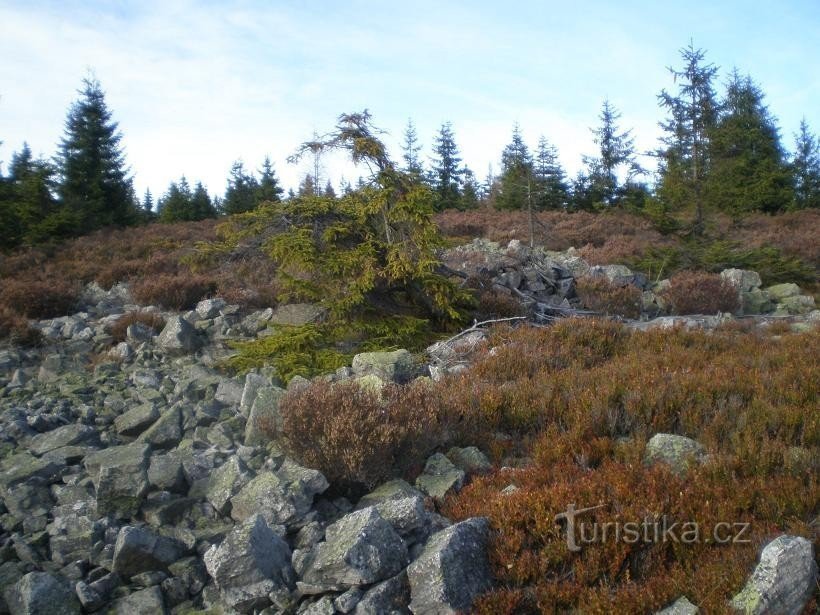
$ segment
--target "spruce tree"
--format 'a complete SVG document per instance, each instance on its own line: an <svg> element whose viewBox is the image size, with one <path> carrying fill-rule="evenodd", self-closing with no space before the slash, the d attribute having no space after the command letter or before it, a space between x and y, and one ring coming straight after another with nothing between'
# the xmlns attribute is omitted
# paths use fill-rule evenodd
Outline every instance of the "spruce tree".
<svg viewBox="0 0 820 615"><path fill-rule="evenodd" d="M657 192L663 210L680 210L693 205L695 210L694 231L698 235L703 231L705 182L710 169L710 139L717 117L717 105L713 82L718 70L714 65L705 63L705 52L701 49L695 49L691 42L688 47L679 50L684 64L681 70L668 68L677 86L676 96L664 89L658 96L659 105L669 113L669 118L659 124L666 134L662 139L663 148L659 152L659 180Z"/></svg>
<svg viewBox="0 0 820 615"><path fill-rule="evenodd" d="M269 156L266 156L263 163L255 196L256 206L264 202L280 202L284 189L280 186L271 162Z"/></svg>
<svg viewBox="0 0 820 615"><path fill-rule="evenodd" d="M258 187L259 186L255 177L245 171L244 165L241 160L237 160L232 166L223 203L223 210L225 214L231 215L250 211L254 209L258 203L256 198Z"/></svg>
<svg viewBox="0 0 820 615"><path fill-rule="evenodd" d="M792 208L799 209L820 207L820 143L817 138L810 130L804 117L800 124L799 132L795 136L795 151L791 163L793 183L793 197Z"/></svg>
<svg viewBox="0 0 820 615"><path fill-rule="evenodd" d="M216 217L217 212L207 191L204 187L201 182L197 182L190 199L190 220L201 220Z"/></svg>
<svg viewBox="0 0 820 615"><path fill-rule="evenodd" d="M503 149L501 162L502 170L500 177L500 190L495 203L496 208L507 210L526 208L531 205L531 201L534 189L533 180L533 160L528 148L522 137L519 126L515 124L513 130L511 142Z"/></svg>
<svg viewBox="0 0 820 615"><path fill-rule="evenodd" d="M194 219L194 214L192 206L192 201L193 195L188 182L184 175L183 175L178 182L172 182L169 186L168 190L158 202L158 211L159 219L164 222L188 221Z"/></svg>
<svg viewBox="0 0 820 615"><path fill-rule="evenodd" d="M65 124L65 134L59 146L58 163L60 178L58 193L63 204L76 215L79 225L78 232L83 232L110 225L123 225L133 222L134 218L124 154L120 144L122 136L105 101L105 96L99 82L92 78L85 78L80 92L80 98L71 106Z"/></svg>
<svg viewBox="0 0 820 615"><path fill-rule="evenodd" d="M458 208L461 198L461 191L463 170L460 166L461 160L450 122L445 122L434 139L433 156L429 177L429 181L434 193L434 207L436 211L453 208Z"/></svg>
<svg viewBox="0 0 820 615"><path fill-rule="evenodd" d="M718 119L711 138L711 168L707 182L708 201L711 205L736 217L751 211L773 213L784 210L792 201L791 178L780 142L776 121L765 106L763 92L748 76L742 77L735 71L729 79L725 97L722 102Z"/></svg>
<svg viewBox="0 0 820 615"><path fill-rule="evenodd" d="M409 119L404 134L404 139L402 145L402 156L404 163L403 171L409 175L418 179L422 178L424 171L423 166L418 155L421 150L421 145L419 144L415 126L411 118Z"/></svg>
<svg viewBox="0 0 820 615"><path fill-rule="evenodd" d="M535 208L539 210L550 209L562 209L566 207L569 201L569 192L565 173L558 158L557 149L542 135L539 139L533 163L533 176L535 189L534 198Z"/></svg>
<svg viewBox="0 0 820 615"><path fill-rule="evenodd" d="M583 160L588 170L586 175L588 179L590 196L595 203L609 206L618 205L622 183L619 176L625 174L627 183L643 171L635 160L634 140L631 135L631 130L619 132L618 121L621 115L609 101L605 99L599 119L601 123L598 128L592 130L594 143L598 146L599 151L597 156L584 156Z"/></svg>
<svg viewBox="0 0 820 615"><path fill-rule="evenodd" d="M459 209L464 210L470 210L478 208L479 204L480 194L479 196L480 189L474 174L469 168L465 167L464 170L464 179L461 199L461 203Z"/></svg>

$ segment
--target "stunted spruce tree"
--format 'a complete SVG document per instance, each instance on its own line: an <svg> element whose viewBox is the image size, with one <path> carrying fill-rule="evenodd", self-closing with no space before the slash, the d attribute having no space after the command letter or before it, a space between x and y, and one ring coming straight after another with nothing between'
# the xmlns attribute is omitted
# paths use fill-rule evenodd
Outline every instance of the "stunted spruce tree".
<svg viewBox="0 0 820 615"><path fill-rule="evenodd" d="M98 80L85 77L79 99L71 106L65 124L65 134L60 144L57 160L60 177L58 193L63 204L75 217L78 232L85 232L106 226L131 224L135 218L124 154L120 144L122 136L105 101L105 95Z"/></svg>

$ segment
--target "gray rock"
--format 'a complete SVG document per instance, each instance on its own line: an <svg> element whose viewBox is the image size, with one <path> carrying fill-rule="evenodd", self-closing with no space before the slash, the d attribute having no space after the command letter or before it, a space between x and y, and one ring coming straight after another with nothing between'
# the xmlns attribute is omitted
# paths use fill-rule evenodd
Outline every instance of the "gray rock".
<svg viewBox="0 0 820 615"><path fill-rule="evenodd" d="M182 556L182 548L175 540L159 535L144 527L124 526L119 531L114 549L113 571L127 578L148 571L166 571L169 565Z"/></svg>
<svg viewBox="0 0 820 615"><path fill-rule="evenodd" d="M224 379L219 384L215 393L214 398L221 403L230 407L238 408L241 402L244 386L237 381L232 379Z"/></svg>
<svg viewBox="0 0 820 615"><path fill-rule="evenodd" d="M782 535L766 545L762 552L759 563L752 574L743 590L732 599L732 607L747 615L759 615L771 613L801 613L812 595L816 586L817 570L812 543L804 538Z"/></svg>
<svg viewBox="0 0 820 615"><path fill-rule="evenodd" d="M776 316L796 315L807 314L811 312L815 309L815 301L813 296L807 295L796 295L783 298L778 301L774 314Z"/></svg>
<svg viewBox="0 0 820 615"><path fill-rule="evenodd" d="M187 493L189 486L184 474L183 465L180 454L174 451L168 453L159 455L153 455L150 459L150 465L147 473L147 477L150 487L163 491L182 494Z"/></svg>
<svg viewBox="0 0 820 615"><path fill-rule="evenodd" d="M39 435L35 436L29 445L31 452L37 455L42 455L58 448L80 444L87 443L96 439L97 435L97 431L91 427L81 424L70 424Z"/></svg>
<svg viewBox="0 0 820 615"><path fill-rule="evenodd" d="M115 573L109 573L89 583L80 580L76 585L75 590L77 595L84 609L89 612L96 611L108 602L112 591L120 585L120 577Z"/></svg>
<svg viewBox="0 0 820 615"><path fill-rule="evenodd" d="M352 363L353 376L359 376L373 374L388 382L404 383L410 380L415 376L416 370L412 354L403 348L392 352L375 352L361 353L354 356Z"/></svg>
<svg viewBox="0 0 820 615"><path fill-rule="evenodd" d="M368 589L357 604L354 611L354 615L387 615L410 614L408 607L410 600L410 589L407 572L403 570L401 573Z"/></svg>
<svg viewBox="0 0 820 615"><path fill-rule="evenodd" d="M153 586L132 593L114 602L106 615L165 615L168 613L162 592L159 586Z"/></svg>
<svg viewBox="0 0 820 615"><path fill-rule="evenodd" d="M333 602L333 605L336 610L344 614L349 613L354 609L363 596L363 590L357 587L353 587L336 597Z"/></svg>
<svg viewBox="0 0 820 615"><path fill-rule="evenodd" d="M128 437L135 437L139 435L154 423L160 416L159 410L152 404L142 404L132 408L124 413L116 417L114 421L114 427L118 434Z"/></svg>
<svg viewBox="0 0 820 615"><path fill-rule="evenodd" d="M693 604L684 596L682 596L673 603L655 614L656 615L697 615L699 611L698 607Z"/></svg>
<svg viewBox="0 0 820 615"><path fill-rule="evenodd" d="M156 343L157 347L167 354L172 355L190 354L196 352L202 345L202 341L194 327L186 320L178 315L168 320L163 330L157 338Z"/></svg>
<svg viewBox="0 0 820 615"><path fill-rule="evenodd" d="M241 398L240 401L240 413L245 416L249 416L252 406L256 399L258 390L262 387L270 384L270 380L261 374L249 373L246 376Z"/></svg>
<svg viewBox="0 0 820 615"><path fill-rule="evenodd" d="M700 443L687 437L671 434L660 433L655 435L647 442L644 458L645 463L650 464L661 462L668 464L673 471L678 474L685 473L693 461L702 461L705 456L705 449Z"/></svg>
<svg viewBox="0 0 820 615"><path fill-rule="evenodd" d="M464 471L467 475L478 474L483 474L492 470L492 465L486 455L474 446L462 448L454 447L447 451L446 456L456 467Z"/></svg>
<svg viewBox="0 0 820 615"><path fill-rule="evenodd" d="M31 572L22 577L15 585L5 591L5 598L10 612L15 615L71 615L80 613L80 605L70 584L65 580L44 572Z"/></svg>
<svg viewBox="0 0 820 615"><path fill-rule="evenodd" d="M215 318L220 315L220 311L225 307L226 303L224 299L220 298L214 298L201 301L197 304L195 310L200 319L206 320Z"/></svg>
<svg viewBox="0 0 820 615"><path fill-rule="evenodd" d="M457 467L445 456L439 453L435 453L427 460L424 470L416 479L416 487L433 498L440 500L450 493L459 491L465 482L465 472Z"/></svg>
<svg viewBox="0 0 820 615"><path fill-rule="evenodd" d="M273 312L270 318L270 323L278 325L304 325L315 321L321 317L325 311L322 307L316 304L304 303L297 303L293 304L287 304L278 306Z"/></svg>
<svg viewBox="0 0 820 615"><path fill-rule="evenodd" d="M762 283L760 276L756 271L732 268L721 271L720 276L737 288L739 292L750 292L756 289L759 289Z"/></svg>
<svg viewBox="0 0 820 615"><path fill-rule="evenodd" d="M111 515L121 518L132 517L137 513L149 486L147 474L149 462L150 446L142 443L134 443L129 445L111 447L92 454L86 457L84 463L89 475L94 483L96 490L97 513L101 515Z"/></svg>
<svg viewBox="0 0 820 615"><path fill-rule="evenodd" d="M139 441L151 444L154 449L169 449L175 447L180 441L182 437L182 414L179 406L175 406L163 412L157 420L145 431L139 436Z"/></svg>
<svg viewBox="0 0 820 615"><path fill-rule="evenodd" d="M298 527L311 509L314 496L323 492L330 485L320 472L301 467L287 459L275 473L263 472L259 474L242 488L238 494L231 499L231 515L235 520L242 521L258 513L263 515L270 523Z"/></svg>
<svg viewBox="0 0 820 615"><path fill-rule="evenodd" d="M393 479L379 486L372 491L361 498L357 504L356 509L362 509L376 504L383 501L401 499L417 496L424 497L424 494L402 479Z"/></svg>
<svg viewBox="0 0 820 615"><path fill-rule="evenodd" d="M214 580L224 602L231 608L243 613L248 613L265 607L269 602L268 594L277 590L292 588L295 575L290 563L291 552L286 542L274 532L260 515L255 515L233 529L219 546L212 546L204 556L205 565L209 574Z"/></svg>
<svg viewBox="0 0 820 615"><path fill-rule="evenodd" d="M61 565L66 565L74 561L87 559L95 543L103 537L103 525L85 515L69 514L62 516L58 516L46 527L49 535L49 547L52 561Z"/></svg>
<svg viewBox="0 0 820 615"><path fill-rule="evenodd" d="M229 515L231 507L231 498L235 496L245 484L252 480L252 475L242 460L237 456L232 456L211 475L205 495L206 499L213 505L216 511L223 515Z"/></svg>
<svg viewBox="0 0 820 615"><path fill-rule="evenodd" d="M6 458L0 464L0 485L10 487L34 478L48 483L56 480L63 468L52 460L45 458L37 458L27 452L22 452Z"/></svg>
<svg viewBox="0 0 820 615"><path fill-rule="evenodd" d="M768 287L766 289L772 301L778 303L787 298L800 295L800 289L798 285L793 283L783 283Z"/></svg>
<svg viewBox="0 0 820 615"><path fill-rule="evenodd" d="M492 583L486 549L489 532L489 521L485 518L472 518L452 526L432 536L420 555L407 569L411 595L410 610L414 613L454 614L458 611L468 611L476 597L490 588Z"/></svg>
<svg viewBox="0 0 820 615"><path fill-rule="evenodd" d="M405 567L409 560L405 544L390 524L381 517L374 507L370 507L347 515L326 528L325 541L314 547L308 557L299 587L303 594L322 593L333 590L345 590L353 586L375 583L395 575Z"/></svg>
<svg viewBox="0 0 820 615"><path fill-rule="evenodd" d="M408 498L387 500L375 504L375 508L379 513L402 537L406 537L424 526L428 516L423 500L420 496L412 496Z"/></svg>
<svg viewBox="0 0 820 615"><path fill-rule="evenodd" d="M246 446L260 445L269 442L271 437L269 433L272 428L274 432L281 430L282 420L279 410L279 403L286 390L273 386L263 386L258 388L254 400L251 405L245 430L245 438L244 442Z"/></svg>

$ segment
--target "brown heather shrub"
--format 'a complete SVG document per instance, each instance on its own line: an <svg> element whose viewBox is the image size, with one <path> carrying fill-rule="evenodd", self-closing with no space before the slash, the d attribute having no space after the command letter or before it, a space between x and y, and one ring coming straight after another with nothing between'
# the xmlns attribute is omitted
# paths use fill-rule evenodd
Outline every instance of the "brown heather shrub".
<svg viewBox="0 0 820 615"><path fill-rule="evenodd" d="M135 300L146 305L157 305L166 309L177 310L191 309L201 300L213 295L217 287L216 281L211 277L204 275L180 274L165 274L139 279L132 284L131 292Z"/></svg>
<svg viewBox="0 0 820 615"><path fill-rule="evenodd" d="M601 314L622 316L628 318L635 319L640 318L642 293L638 288L630 284L614 284L606 278L586 276L577 280L576 285L576 293L586 308Z"/></svg>
<svg viewBox="0 0 820 615"><path fill-rule="evenodd" d="M53 279L48 281L17 279L7 279L0 280L0 304L16 312L29 318L39 319L66 315L72 312L78 301L80 292L79 284L64 280Z"/></svg>
<svg viewBox="0 0 820 615"><path fill-rule="evenodd" d="M29 325L28 320L24 317L5 306L0 306L0 340L7 339L13 343L23 346L38 346L42 341L42 336L39 330L33 328Z"/></svg>
<svg viewBox="0 0 820 615"><path fill-rule="evenodd" d="M533 459L531 467L492 474L476 481L445 504L444 514L455 519L488 515L495 531L490 554L498 586L474 605L475 613L540 613L544 612L635 613L656 611L684 594L707 613L728 613L728 599L740 590L755 564L762 545L781 532L813 537L809 523L816 517L820 491L817 460L820 456L820 415L816 411L820 388L816 359L820 346L820 331L776 336L765 330L726 326L710 332L679 329L632 332L612 323L574 319L546 328L496 327L470 373L450 378L434 385L443 406L461 414L458 435L496 456L512 454ZM722 545L704 540L696 544L604 541L572 554L553 518L570 504L580 507L606 505L582 517L586 522L636 522L665 515L670 523L697 522L705 539L718 522L750 522L749 543ZM697 439L708 449L712 460L680 478L663 466L645 467L642 460L646 440L658 432L676 433ZM521 488L510 496L499 493L511 482ZM500 429L511 435L501 447L495 434Z"/></svg>
<svg viewBox="0 0 820 615"><path fill-rule="evenodd" d="M475 311L476 318L480 320L520 316L525 314L525 309L520 302L510 295L494 289L490 289L479 292L478 297L478 304Z"/></svg>
<svg viewBox="0 0 820 615"><path fill-rule="evenodd" d="M718 274L690 271L682 271L677 273L670 278L670 286L664 290L661 296L670 306L673 313L678 314L715 314L719 312L725 312L734 313L739 307L739 299L737 289Z"/></svg>
<svg viewBox="0 0 820 615"><path fill-rule="evenodd" d="M153 330L157 333L161 331L165 325L164 319L158 314L147 312L128 312L114 322L108 329L113 338L115 343L123 342L126 338L128 327L133 324L141 324Z"/></svg>
<svg viewBox="0 0 820 615"><path fill-rule="evenodd" d="M369 488L397 474L408 477L420 471L426 458L449 432L448 421L437 404L431 387L427 383L418 382L403 386L387 384L380 393L354 382L330 383L318 382L301 391L287 393L280 404L283 423L282 432L289 451L304 464L322 471L330 482L348 486L363 485Z"/></svg>

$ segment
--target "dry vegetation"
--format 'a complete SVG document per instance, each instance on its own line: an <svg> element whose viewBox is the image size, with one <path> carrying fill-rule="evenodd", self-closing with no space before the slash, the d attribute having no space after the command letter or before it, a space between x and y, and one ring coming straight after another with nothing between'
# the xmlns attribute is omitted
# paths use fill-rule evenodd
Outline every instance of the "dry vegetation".
<svg viewBox="0 0 820 615"><path fill-rule="evenodd" d="M605 278L588 276L578 280L576 286L576 292L584 307L600 314L623 316L627 318L637 319L640 315L642 293L636 286L629 284L615 284Z"/></svg>
<svg viewBox="0 0 820 615"><path fill-rule="evenodd" d="M84 284L94 281L106 290L118 282L129 282L135 301L176 310L191 308L200 300L218 294L230 302L248 307L265 307L275 305L276 290L272 285L272 264L259 250L250 250L205 269L196 265L200 242L214 242L217 238L217 221L209 220L195 223L157 224L121 230L104 230L61 244L29 249L0 258L0 332L2 338L7 330L20 328L19 317L46 318L70 314L75 308Z"/></svg>
<svg viewBox="0 0 820 615"><path fill-rule="evenodd" d="M350 385L314 385L305 392L289 394L282 404L287 441L306 443L296 453L339 479L370 484L397 469L411 479L433 445L474 444L490 452L498 465L514 466L477 480L445 504L444 512L455 520L477 515L490 516L495 533L490 552L498 587L479 601L475 611L486 614L551 612L620 613L653 612L684 594L708 613L727 612L726 600L741 588L764 543L783 531L813 537L809 524L818 515L820 442L819 381L815 359L820 351L820 332L793 335L783 327L765 332L741 324L711 332L676 330L633 332L611 322L572 319L548 328L496 328L470 371L432 385L386 388L383 401ZM720 521L751 523L748 544L607 543L586 546L580 554L570 553L553 517L572 503L579 507L605 504L589 520L626 522L651 518L698 522L707 533ZM680 478L664 467L645 467L641 458L647 439L658 432L679 434L698 439L711 454L708 462ZM510 483L520 488L510 496L500 493Z"/></svg>
<svg viewBox="0 0 820 615"><path fill-rule="evenodd" d="M673 313L678 314L699 314L734 313L739 307L739 300L737 289L720 275L693 271L681 271L672 276L669 280L669 286L661 293L661 297L668 303Z"/></svg>

